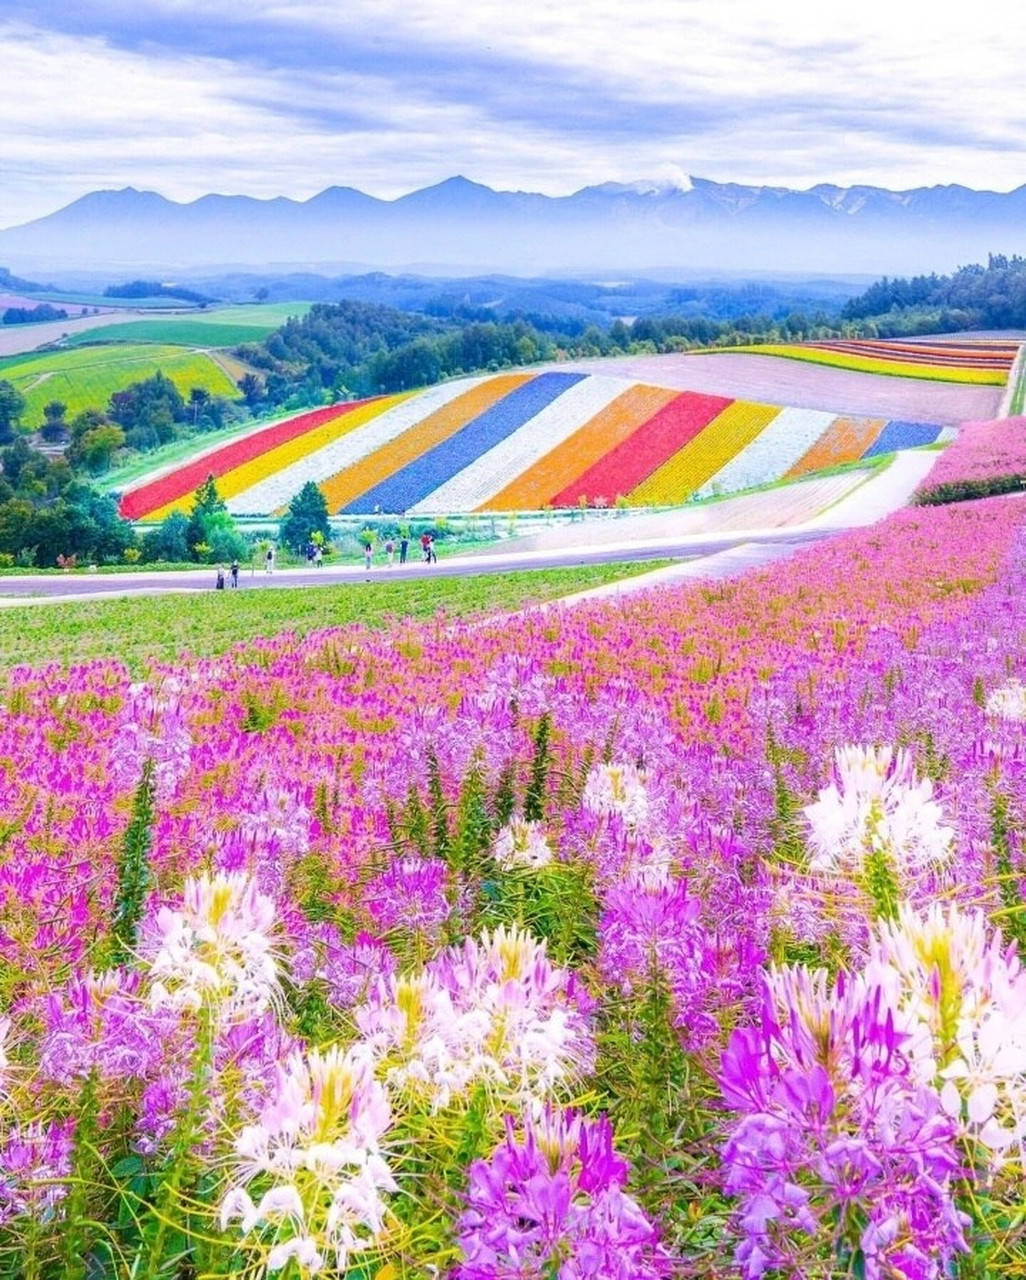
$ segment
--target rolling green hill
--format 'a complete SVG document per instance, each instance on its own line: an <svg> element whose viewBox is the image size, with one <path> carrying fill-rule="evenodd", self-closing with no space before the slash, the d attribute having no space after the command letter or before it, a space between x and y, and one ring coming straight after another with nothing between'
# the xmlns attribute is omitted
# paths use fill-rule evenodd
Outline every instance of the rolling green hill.
<svg viewBox="0 0 1026 1280"><path fill-rule="evenodd" d="M260 341L291 317L304 315L311 308L309 303L280 303L268 305L237 306L215 310L118 322L73 335L68 339L68 346L83 346L98 343L123 342L137 343L148 342L196 347L230 347L241 343Z"/></svg>
<svg viewBox="0 0 1026 1280"><path fill-rule="evenodd" d="M56 399L67 405L68 416L72 417L86 408L104 408L111 394L160 370L186 395L191 387L202 387L216 395L236 396L236 387L220 365L208 354L169 345L132 344L115 346L92 346L13 357L0 361L0 377L12 383L25 398L26 406L22 419L24 426L35 428L42 420L44 405Z"/></svg>

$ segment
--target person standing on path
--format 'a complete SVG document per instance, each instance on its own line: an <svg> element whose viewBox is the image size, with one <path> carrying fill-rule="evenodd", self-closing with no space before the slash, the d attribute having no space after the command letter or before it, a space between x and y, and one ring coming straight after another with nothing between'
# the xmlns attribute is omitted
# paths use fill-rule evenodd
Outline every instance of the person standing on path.
<svg viewBox="0 0 1026 1280"><path fill-rule="evenodd" d="M216 572L215 589L220 590L225 590L225 573L223 565L218 565Z"/></svg>
<svg viewBox="0 0 1026 1280"><path fill-rule="evenodd" d="M387 559L387 563L390 568L394 562L395 545L393 540L389 539L385 545L385 550Z"/></svg>
<svg viewBox="0 0 1026 1280"><path fill-rule="evenodd" d="M237 589L239 585L239 562L237 559L233 559L230 568L230 579L232 588Z"/></svg>
<svg viewBox="0 0 1026 1280"><path fill-rule="evenodd" d="M407 563L407 557L409 541L408 535L404 534L400 537L399 548L399 565Z"/></svg>
<svg viewBox="0 0 1026 1280"><path fill-rule="evenodd" d="M323 551L320 545L317 545L314 555L314 563L316 567L320 568L323 562Z"/></svg>
<svg viewBox="0 0 1026 1280"><path fill-rule="evenodd" d="M273 573L274 566L275 552L273 546L269 546L266 552L265 561L265 572L269 574Z"/></svg>
<svg viewBox="0 0 1026 1280"><path fill-rule="evenodd" d="M365 569L369 571L372 565L373 547L371 541L366 541L364 545Z"/></svg>

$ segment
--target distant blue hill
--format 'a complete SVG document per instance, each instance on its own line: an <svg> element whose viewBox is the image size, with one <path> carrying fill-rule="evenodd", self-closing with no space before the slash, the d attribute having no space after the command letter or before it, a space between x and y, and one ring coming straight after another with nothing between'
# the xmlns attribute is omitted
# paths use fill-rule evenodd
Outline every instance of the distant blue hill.
<svg viewBox="0 0 1026 1280"><path fill-rule="evenodd" d="M487 274L544 275L675 272L695 269L888 274L947 270L990 253L1026 253L1026 186L1004 194L948 185L897 192L869 186L840 187L822 184L803 191L693 179L684 187L639 183L602 183L563 197L495 190L459 176L388 202L347 187L331 187L306 201L210 195L184 205L134 188L91 193L48 216L0 232L0 260L15 270L91 269L135 274L203 269L409 270L429 275Z"/></svg>

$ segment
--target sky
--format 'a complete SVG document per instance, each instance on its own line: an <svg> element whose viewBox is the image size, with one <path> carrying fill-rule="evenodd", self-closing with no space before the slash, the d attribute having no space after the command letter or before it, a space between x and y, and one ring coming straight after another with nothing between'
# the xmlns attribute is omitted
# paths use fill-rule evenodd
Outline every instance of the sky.
<svg viewBox="0 0 1026 1280"><path fill-rule="evenodd" d="M603 181L657 180L684 184L688 174L725 181L807 187L820 182L869 183L898 189L949 182L1006 191L1026 182L1026 6L1008 1L942 4L908 0L861 0L854 6L798 0L313 0L0 0L0 226L15 225L50 212L91 190L132 186L187 201L209 192L306 199L329 185L348 185L387 199L458 174L500 189L564 194Z"/></svg>

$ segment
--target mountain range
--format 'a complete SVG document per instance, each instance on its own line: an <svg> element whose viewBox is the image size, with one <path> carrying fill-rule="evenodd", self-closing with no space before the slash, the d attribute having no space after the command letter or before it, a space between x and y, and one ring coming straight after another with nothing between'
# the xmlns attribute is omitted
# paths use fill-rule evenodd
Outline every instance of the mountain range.
<svg viewBox="0 0 1026 1280"><path fill-rule="evenodd" d="M1004 194L951 185L896 191L870 186L818 185L806 190L715 182L694 177L682 185L602 183L563 197L495 190L459 176L392 200L381 200L349 187L332 186L306 201L209 194L189 203L177 203L153 192L130 188L92 192L48 216L0 231L0 261L17 271L85 269L128 275L148 269L179 273L245 267L402 270L451 275L501 271L516 275L563 275L625 272L670 275L676 270L908 273L948 269L994 252L1026 253L1026 185Z"/></svg>

